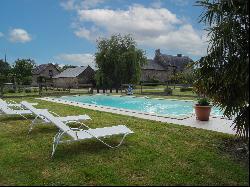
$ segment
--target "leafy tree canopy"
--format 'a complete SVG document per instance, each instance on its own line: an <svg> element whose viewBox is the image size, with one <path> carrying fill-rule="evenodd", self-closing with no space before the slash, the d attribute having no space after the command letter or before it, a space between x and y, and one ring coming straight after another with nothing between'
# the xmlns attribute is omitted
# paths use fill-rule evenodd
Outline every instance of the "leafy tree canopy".
<svg viewBox="0 0 250 187"><path fill-rule="evenodd" d="M35 64L34 60L28 59L17 59L14 64L13 69L12 71L15 78L18 84L30 84L31 82L32 70L35 66Z"/></svg>
<svg viewBox="0 0 250 187"><path fill-rule="evenodd" d="M141 66L146 63L147 59L146 60L145 52L140 49L136 48L136 43L133 38L129 35L122 36L119 34L117 35L112 35L110 39L101 39L97 41L97 51L95 55L95 58L98 70L96 76L97 85L107 87L114 87L118 88L121 84L134 83L139 82L141 74Z"/></svg>
<svg viewBox="0 0 250 187"><path fill-rule="evenodd" d="M198 6L202 6L204 10L200 21L206 24L209 27L207 28L209 41L208 54L200 59L197 64L198 68L196 73L198 77L195 85L197 92L204 94L211 98L214 103L225 109L224 114L229 117L236 116L235 125L238 135L248 138L249 136L249 15L248 0L201 0L196 2Z"/></svg>
<svg viewBox="0 0 250 187"><path fill-rule="evenodd" d="M0 60L0 84L2 84L7 81L8 81L8 76L10 72L11 68L11 66L6 62L1 59Z"/></svg>

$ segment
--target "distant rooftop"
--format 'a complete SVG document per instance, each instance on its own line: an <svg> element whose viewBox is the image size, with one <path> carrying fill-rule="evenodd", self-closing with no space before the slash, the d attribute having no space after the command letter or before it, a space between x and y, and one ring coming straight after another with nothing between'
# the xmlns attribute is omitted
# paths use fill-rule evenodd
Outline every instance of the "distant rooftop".
<svg viewBox="0 0 250 187"><path fill-rule="evenodd" d="M38 66L32 70L32 74L39 74L43 71L50 65L52 65L50 63L48 64L42 64Z"/></svg>
<svg viewBox="0 0 250 187"><path fill-rule="evenodd" d="M65 70L59 74L53 77L54 78L74 78L78 76L84 71L85 71L85 69L89 66L80 66L82 67L70 68L69 68Z"/></svg>
<svg viewBox="0 0 250 187"><path fill-rule="evenodd" d="M181 70L189 63L193 61L192 59L187 56L183 56L182 54L177 54L176 56L163 54L160 51L160 49L157 49L155 52L155 57L152 61L152 59L148 59L148 63L143 66L142 69L155 70L161 71L164 70L168 70L169 67L174 67L178 69L176 70Z"/></svg>
<svg viewBox="0 0 250 187"><path fill-rule="evenodd" d="M145 64L142 68L142 69L147 70L155 70L162 71L166 70L162 65L153 60L149 59L148 61L147 59L147 64Z"/></svg>

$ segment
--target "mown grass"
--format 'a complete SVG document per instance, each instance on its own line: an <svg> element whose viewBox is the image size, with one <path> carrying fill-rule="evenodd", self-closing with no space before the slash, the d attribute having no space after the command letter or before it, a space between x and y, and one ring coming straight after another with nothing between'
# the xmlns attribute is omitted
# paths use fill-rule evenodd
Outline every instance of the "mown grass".
<svg viewBox="0 0 250 187"><path fill-rule="evenodd" d="M162 123L125 116L90 110L32 99L25 98L25 100L39 103L38 108L47 108L63 116L68 115L87 114L91 116L92 120L85 123L92 128L124 124L136 133L127 137L124 144L119 149L109 149L99 142L94 140L90 140L68 144L59 145L56 153L54 159L50 158L52 144L52 140L57 131L54 126L42 125L36 126L30 135L27 134L30 120L24 120L18 117L12 117L0 116L0 185L249 185L248 173L248 169L236 161L227 153L221 151L218 147L222 141L235 138L234 136L210 131L186 127L172 124ZM110 138L105 140L110 143L118 143L119 137ZM15 99L19 101L23 99Z"/></svg>

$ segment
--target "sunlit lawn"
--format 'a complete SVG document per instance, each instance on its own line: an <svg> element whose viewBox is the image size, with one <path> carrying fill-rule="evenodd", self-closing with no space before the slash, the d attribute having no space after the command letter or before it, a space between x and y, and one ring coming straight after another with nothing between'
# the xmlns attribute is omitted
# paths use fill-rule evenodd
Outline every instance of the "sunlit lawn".
<svg viewBox="0 0 250 187"><path fill-rule="evenodd" d="M60 104L51 103L30 98L25 98L25 100L39 103L38 108L47 108L63 116L69 115L88 114L93 119L85 123L92 128L124 124L136 133L127 137L124 144L119 149L110 149L95 140L88 140L71 144L59 145L53 160L50 157L53 137L58 132L54 126L42 125L36 126L30 135L27 134L30 122L30 120L24 120L18 117L10 117L0 116L0 185L248 185L248 169L244 166L234 160L228 153L222 152L219 148L221 142L227 139L233 139L235 136L210 131L186 127L172 124L162 123L125 116L73 107ZM120 140L119 137L109 139L105 139L110 143L116 143Z"/></svg>

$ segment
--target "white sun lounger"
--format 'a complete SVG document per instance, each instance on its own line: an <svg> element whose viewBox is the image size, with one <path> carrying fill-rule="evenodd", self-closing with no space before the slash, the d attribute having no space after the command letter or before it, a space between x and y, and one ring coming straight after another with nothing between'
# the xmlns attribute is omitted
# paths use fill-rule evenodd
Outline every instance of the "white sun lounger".
<svg viewBox="0 0 250 187"><path fill-rule="evenodd" d="M130 129L123 125L108 127L92 129L87 126L87 125L80 123L80 124L86 128L88 129L86 130L79 128L71 128L67 125L68 123L61 120L53 115L47 110L40 109L40 110L35 111L39 113L39 116L41 116L45 118L59 128L59 132L55 135L53 143L52 156L51 154L52 158L56 150L58 144L68 142L83 140L95 138L110 148L116 148L120 146L124 140L127 135L133 133ZM111 136L114 135L123 135L123 136L119 144L115 146L111 146L99 138L102 138ZM62 135L67 135L72 139L70 140L62 140L60 139L64 136ZM27 107L31 106L27 106L27 102L21 102L21 104Z"/></svg>
<svg viewBox="0 0 250 187"><path fill-rule="evenodd" d="M0 100L0 112L5 114L8 115L19 115L26 119L27 119L24 115L28 114L32 114L33 113L29 110L25 110L24 108L22 108L20 104L15 104L17 103L11 104L10 104L5 101L1 99ZM14 107L18 109L14 109L10 107Z"/></svg>
<svg viewBox="0 0 250 187"><path fill-rule="evenodd" d="M34 119L30 125L29 134L33 128L34 125L40 123L36 123L38 119L44 120L43 121L43 123L51 123L51 121L46 118L46 117L42 115L43 111L49 111L46 109L38 109L33 106L32 103L27 102L22 100L21 105L22 106L26 108L32 112L32 113L36 115L35 119ZM69 123L73 123L73 122L77 123L77 122L81 124L81 125L83 124L78 121L87 120L91 120L91 119L88 115L84 115L72 116L61 117L57 114L53 112L49 112L55 115L54 117L59 120L63 122Z"/></svg>

